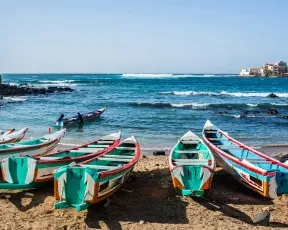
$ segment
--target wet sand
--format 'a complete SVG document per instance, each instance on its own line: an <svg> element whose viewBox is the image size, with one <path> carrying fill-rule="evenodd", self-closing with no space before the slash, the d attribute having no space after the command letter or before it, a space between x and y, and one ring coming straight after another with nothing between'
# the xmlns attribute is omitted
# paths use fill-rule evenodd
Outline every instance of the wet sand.
<svg viewBox="0 0 288 230"><path fill-rule="evenodd" d="M283 195L272 201L265 199L236 182L219 168L215 174L211 190L202 198L182 197L181 193L173 188L167 162L167 156L147 156L143 155L135 168L128 182L105 203L92 206L87 210L80 212L70 209L54 210L53 187L28 190L0 190L0 197L1 212L0 219L1 224L0 229L114 229L212 229L283 229L288 228L288 195ZM253 225L252 220L255 214L267 210L271 213L270 225L266 227Z"/></svg>

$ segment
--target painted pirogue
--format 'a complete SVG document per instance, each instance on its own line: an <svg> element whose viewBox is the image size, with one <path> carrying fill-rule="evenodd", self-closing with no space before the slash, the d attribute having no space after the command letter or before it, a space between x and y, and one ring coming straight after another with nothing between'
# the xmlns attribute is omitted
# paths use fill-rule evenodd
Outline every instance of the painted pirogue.
<svg viewBox="0 0 288 230"><path fill-rule="evenodd" d="M192 132L189 131L180 139L172 150L169 156L169 170L170 170L174 187L182 190L182 194L188 196L202 196L205 190L209 189L211 185L214 171L215 169L215 161L213 155L210 151L208 147L204 144L202 140Z"/></svg>
<svg viewBox="0 0 288 230"><path fill-rule="evenodd" d="M82 115L83 122L85 123L85 122L93 120L99 117L105 112L106 108L107 107L103 107L103 108L98 109L90 112L84 113ZM66 127L74 124L78 124L79 123L78 116L71 116L73 117L68 117L63 119L60 121L56 121L55 124L56 126L61 127Z"/></svg>
<svg viewBox="0 0 288 230"><path fill-rule="evenodd" d="M14 132L14 128L12 132L8 131L10 132L5 133L2 135L0 135L0 144L12 143L21 141L24 137L28 129L29 128L24 128L18 131Z"/></svg>
<svg viewBox="0 0 288 230"><path fill-rule="evenodd" d="M212 151L215 156L218 165L220 165L226 172L230 174L248 188L259 193L265 197L273 199L277 197L278 194L288 193L288 163L283 163L266 155L247 146L242 143L231 138L227 133L222 131L214 125L208 120L205 125L203 131L203 139Z"/></svg>
<svg viewBox="0 0 288 230"><path fill-rule="evenodd" d="M0 147L0 160L4 159L11 156L28 156L41 155L52 151L56 146L60 140L65 134L67 129L63 129L53 134L49 134L42 137L28 140L24 140L16 143L8 144L1 144Z"/></svg>
<svg viewBox="0 0 288 230"><path fill-rule="evenodd" d="M16 156L10 157L5 159L0 162L1 171L0 184L0 188L5 189L17 189L32 188L46 185L50 182L53 182L53 171L72 162L78 163L87 160L105 152L108 151L115 146L119 144L121 135L119 131L119 133L110 134L92 142L67 150L55 153L50 153L40 156L36 156L32 157L28 156Z"/></svg>
<svg viewBox="0 0 288 230"><path fill-rule="evenodd" d="M97 203L109 197L121 187L129 177L129 176L140 157L140 147L134 136L132 136L110 150L94 158L76 165L71 164L60 168L54 172L54 195L57 202L54 207L57 208L63 208L74 207L79 211L85 209L92 204Z"/></svg>

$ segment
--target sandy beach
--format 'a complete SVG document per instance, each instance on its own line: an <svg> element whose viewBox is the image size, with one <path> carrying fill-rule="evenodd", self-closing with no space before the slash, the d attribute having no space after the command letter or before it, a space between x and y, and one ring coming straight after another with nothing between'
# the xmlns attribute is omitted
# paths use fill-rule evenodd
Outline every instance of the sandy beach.
<svg viewBox="0 0 288 230"><path fill-rule="evenodd" d="M0 204L2 208L2 213L0 217L1 225L0 229L123 229L204 229L281 229L288 228L288 195L283 195L272 201L266 199L242 186L236 182L219 168L215 174L211 190L202 198L182 197L181 193L173 188L169 172L167 168L167 156L154 156L142 155L141 159L135 168L131 177L125 185L105 203L95 205L84 211L78 212L73 209L54 210L53 187L28 190L0 190ZM252 220L255 214L264 211L269 211L271 215L270 225L266 227L253 225Z"/></svg>

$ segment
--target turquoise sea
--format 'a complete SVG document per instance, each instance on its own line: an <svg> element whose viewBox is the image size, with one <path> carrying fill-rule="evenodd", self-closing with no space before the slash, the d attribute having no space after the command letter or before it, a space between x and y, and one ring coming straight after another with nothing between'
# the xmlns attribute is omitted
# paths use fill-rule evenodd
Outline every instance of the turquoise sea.
<svg viewBox="0 0 288 230"><path fill-rule="evenodd" d="M124 138L134 132L143 149L156 149L171 148L182 135L189 129L200 135L205 122L208 118L221 129L228 132L231 136L252 146L261 146L269 144L288 144L288 120L283 117L288 115L288 78L242 78L236 75L170 74L7 74L2 76L4 83L21 84L31 84L37 87L60 86L67 86L76 90L71 93L59 93L51 95L45 95L18 97L6 97L0 101L0 129L29 127L28 137L36 137L46 134L49 127L55 132L54 122L62 112L67 116L75 115L79 112L87 112L107 105L107 109L100 119L85 124L81 130L76 127L68 128L66 137L60 142L71 144L77 144L98 138L106 134L122 129ZM278 109L278 114L269 115L267 111L271 108ZM271 93L275 93L278 97L273 99L266 96Z"/></svg>

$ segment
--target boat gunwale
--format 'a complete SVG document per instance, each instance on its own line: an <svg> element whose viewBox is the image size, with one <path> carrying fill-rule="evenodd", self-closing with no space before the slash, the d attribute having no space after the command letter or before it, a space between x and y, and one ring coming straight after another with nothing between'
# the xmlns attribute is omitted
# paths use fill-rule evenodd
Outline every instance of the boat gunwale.
<svg viewBox="0 0 288 230"><path fill-rule="evenodd" d="M136 147L136 153L133 159L131 159L131 161L119 168L111 169L113 170L99 172L99 178L104 178L112 176L127 170L128 169L134 166L138 161L141 155L140 146L138 142L135 143ZM85 164L87 163L94 160L99 158L111 152L122 144L122 142L115 146L108 151L107 151L88 160L80 163L77 165L84 167L86 167L85 166L89 168L89 166Z"/></svg>
<svg viewBox="0 0 288 230"><path fill-rule="evenodd" d="M205 132L205 126L202 133L202 135L204 140L215 152L237 164L255 173L265 176L272 176L276 175L276 172L274 170L273 172L265 170L260 170L256 168L254 168L243 162L234 156L228 154L220 149L205 137L204 130ZM217 127L215 126L218 129L217 132L225 135L225 137L232 141L234 139L227 135L227 137L224 133L224 132ZM240 142L237 143L237 141L236 141L237 145L239 143L243 146L248 147ZM253 165L253 166L257 167L257 166L252 163ZM248 150L249 149L250 151L250 148L246 148ZM240 145L239 148L241 149ZM242 148L242 149L246 149L244 148Z"/></svg>
<svg viewBox="0 0 288 230"><path fill-rule="evenodd" d="M82 147L86 147L91 144L101 141L103 139L99 139L95 141L88 143L69 149L57 152L58 153L50 153L48 154L35 157L34 157L36 160L38 165L39 164L51 164L61 162L77 161L83 159L95 157L99 155L109 151L119 144L120 140L120 138L116 140L115 140L113 144L110 146L104 149L88 154L73 158L67 158L65 159L64 157L59 159L49 160L45 160L37 159L39 157L49 157L60 153L67 152L72 150L76 150ZM68 157L70 156L68 155L67 155Z"/></svg>

